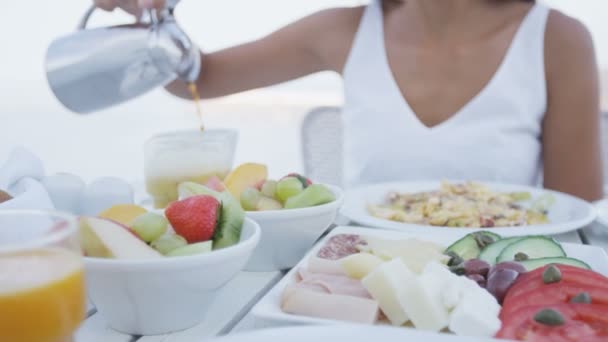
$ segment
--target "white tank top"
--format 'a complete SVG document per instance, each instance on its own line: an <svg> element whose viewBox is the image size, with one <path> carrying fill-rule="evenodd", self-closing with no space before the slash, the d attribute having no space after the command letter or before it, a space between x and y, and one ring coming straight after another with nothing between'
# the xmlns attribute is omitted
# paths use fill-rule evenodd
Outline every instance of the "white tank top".
<svg viewBox="0 0 608 342"><path fill-rule="evenodd" d="M417 117L402 95L389 66L384 43L383 15L381 1L373 0L364 13L344 70L345 105L343 110L344 136L344 182L347 187L363 184L392 181L435 180L443 179L493 181L517 184L538 185L541 179L541 125L547 105L547 98L544 61L544 35L549 8L540 4L534 5L519 27L499 67L491 79L478 94L450 118L436 126L426 127Z"/></svg>

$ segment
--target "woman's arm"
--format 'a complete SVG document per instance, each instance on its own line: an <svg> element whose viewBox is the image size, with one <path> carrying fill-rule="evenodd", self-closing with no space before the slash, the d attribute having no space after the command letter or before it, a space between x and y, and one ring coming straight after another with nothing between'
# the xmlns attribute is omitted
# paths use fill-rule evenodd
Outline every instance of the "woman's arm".
<svg viewBox="0 0 608 342"><path fill-rule="evenodd" d="M603 196L603 184L599 98L598 72L591 35L581 23L556 11L552 11L549 18L545 43L545 54L548 94L548 108L543 124L543 135L544 183L545 187L569 193L587 200L597 200Z"/></svg>
<svg viewBox="0 0 608 342"><path fill-rule="evenodd" d="M345 60L361 14L362 8L338 8L321 11L299 20L265 37L258 40L212 53L202 55L202 71L196 83L202 98L213 98L284 82L317 72L325 70L341 71L341 66ZM191 95L185 83L178 80L166 87L170 92L180 97L191 99Z"/></svg>
<svg viewBox="0 0 608 342"><path fill-rule="evenodd" d="M320 71L329 70L340 72L346 60L363 8L338 8L321 11L300 20L256 41L208 54L201 54L202 62L202 70L196 84L202 98L218 97L256 88L263 87L287 81ZM166 0L94 0L97 7L110 11L119 7L128 12L137 15L145 8L162 8ZM178 80L165 87L172 93L185 99L191 99L191 94L186 84L182 81Z"/></svg>

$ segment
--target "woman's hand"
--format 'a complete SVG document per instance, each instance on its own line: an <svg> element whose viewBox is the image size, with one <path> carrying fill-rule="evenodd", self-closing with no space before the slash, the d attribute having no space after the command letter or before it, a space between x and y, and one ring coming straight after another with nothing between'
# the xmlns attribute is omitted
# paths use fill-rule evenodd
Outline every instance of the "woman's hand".
<svg viewBox="0 0 608 342"><path fill-rule="evenodd" d="M117 8L120 8L127 12L139 17L141 14L142 10L156 8L163 8L165 4L165 0L94 0L94 4L99 8L108 11L112 11Z"/></svg>

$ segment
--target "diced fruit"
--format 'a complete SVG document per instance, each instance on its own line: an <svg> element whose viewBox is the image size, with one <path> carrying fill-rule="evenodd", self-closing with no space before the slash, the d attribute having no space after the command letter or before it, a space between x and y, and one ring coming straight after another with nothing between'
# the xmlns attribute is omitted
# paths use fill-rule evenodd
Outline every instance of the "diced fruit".
<svg viewBox="0 0 608 342"><path fill-rule="evenodd" d="M332 202L336 199L334 194L326 187L322 185L318 184L313 184L297 195L289 198L285 203L285 208L290 209L310 207L316 206Z"/></svg>
<svg viewBox="0 0 608 342"><path fill-rule="evenodd" d="M201 195L207 195L212 196L222 203L221 210L221 215L219 225L215 232L214 239L213 248L218 249L228 247L237 243L240 241L241 231L245 216L245 213L238 200L233 197L230 192L226 191L219 193L199 184L188 182L184 182L179 185L178 190L181 198L186 198L190 196Z"/></svg>
<svg viewBox="0 0 608 342"><path fill-rule="evenodd" d="M163 235L167 231L168 223L167 219L163 216L152 212L148 212L143 214L139 216L132 222L131 227L140 238L144 241L149 243L157 239Z"/></svg>
<svg viewBox="0 0 608 342"><path fill-rule="evenodd" d="M362 284L376 301L378 301L380 307L391 323L396 326L400 326L409 321L409 318L401 304L402 289L407 285L417 281L416 276L406 266L401 259L395 259L382 264L372 272L362 279Z"/></svg>
<svg viewBox="0 0 608 342"><path fill-rule="evenodd" d="M90 257L125 259L146 259L163 257L163 256L134 235L128 228L120 224L103 218L87 217L80 218L80 238L81 246L85 254Z"/></svg>
<svg viewBox="0 0 608 342"><path fill-rule="evenodd" d="M501 239L501 237L493 233L485 231L480 231L474 233L468 234L455 242L446 249L446 252L453 252L460 256L465 260L476 258L480 255L481 250Z"/></svg>
<svg viewBox="0 0 608 342"><path fill-rule="evenodd" d="M0 203L2 203L11 200L13 198L8 192L1 190L0 191Z"/></svg>
<svg viewBox="0 0 608 342"><path fill-rule="evenodd" d="M301 193L304 188L301 182L297 178L293 177L286 177L281 180L277 183L276 192L276 197L281 201L285 203L288 199L297 195Z"/></svg>
<svg viewBox="0 0 608 342"><path fill-rule="evenodd" d="M365 277L370 273L377 267L384 262L384 260L372 254L366 253L357 253L349 256L341 260L341 265L347 275L352 278L357 279L361 279Z"/></svg>
<svg viewBox="0 0 608 342"><path fill-rule="evenodd" d="M201 242L180 247L168 253L167 256L169 257L188 256L208 253L212 251L212 241L204 241L206 242Z"/></svg>
<svg viewBox="0 0 608 342"><path fill-rule="evenodd" d="M154 241L150 245L159 252L166 255L172 251L181 247L188 245L188 243L186 239L176 234L172 234L168 235L165 235Z"/></svg>
<svg viewBox="0 0 608 342"><path fill-rule="evenodd" d="M261 211L279 210L283 208L283 205L278 201L272 198L267 197L265 196L261 196L257 204L256 210Z"/></svg>
<svg viewBox="0 0 608 342"><path fill-rule="evenodd" d="M226 191L219 194L219 199L222 204L222 213L218 228L213 240L213 249L219 249L229 247L236 244L240 241L241 233L245 217L245 213L238 201L228 192Z"/></svg>
<svg viewBox="0 0 608 342"><path fill-rule="evenodd" d="M311 180L307 178L300 174L296 173L291 173L286 176L283 178L292 177L296 178L303 184L301 185L305 188L313 184Z"/></svg>
<svg viewBox="0 0 608 342"><path fill-rule="evenodd" d="M205 183L205 186L215 191L221 192L226 190L224 189L226 189L224 184L220 178L216 176L212 176L212 177L208 179Z"/></svg>
<svg viewBox="0 0 608 342"><path fill-rule="evenodd" d="M276 198L276 191L278 182L273 180L268 180L262 185L261 192L262 194L270 198Z"/></svg>
<svg viewBox="0 0 608 342"><path fill-rule="evenodd" d="M193 243L205 241L212 239L215 233L221 210L220 202L212 196L204 195L199 195L171 203L165 211L165 214L175 232L185 238L189 243Z"/></svg>
<svg viewBox="0 0 608 342"><path fill-rule="evenodd" d="M115 205L109 208L98 215L99 217L111 220L128 226L132 223L134 219L148 211L146 209L136 205L130 204L118 204L120 205Z"/></svg>
<svg viewBox="0 0 608 342"><path fill-rule="evenodd" d="M524 253L528 259L555 257L565 257L566 255L561 245L551 238L543 236L529 236L513 243L504 248L497 258L497 262L510 261L515 260L515 255L519 253Z"/></svg>
<svg viewBox="0 0 608 342"><path fill-rule="evenodd" d="M249 211L253 211L257 210L258 204L262 196L261 195L260 191L252 187L248 187L242 193L240 198L240 202L243 209Z"/></svg>
<svg viewBox="0 0 608 342"><path fill-rule="evenodd" d="M268 177L267 167L264 165L252 163L248 163L240 165L236 168L225 178L224 183L226 187L233 197L239 200L242 192L249 187L254 187L261 182L265 181Z"/></svg>

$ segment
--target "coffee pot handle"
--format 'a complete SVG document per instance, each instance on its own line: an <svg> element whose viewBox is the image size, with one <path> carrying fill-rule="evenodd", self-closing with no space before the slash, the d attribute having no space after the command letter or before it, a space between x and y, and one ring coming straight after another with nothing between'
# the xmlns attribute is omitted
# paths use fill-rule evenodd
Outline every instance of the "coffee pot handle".
<svg viewBox="0 0 608 342"><path fill-rule="evenodd" d="M78 30L82 30L86 29L88 22L91 16L96 9L96 7L95 5L91 5L87 10L81 20L77 28Z"/></svg>

